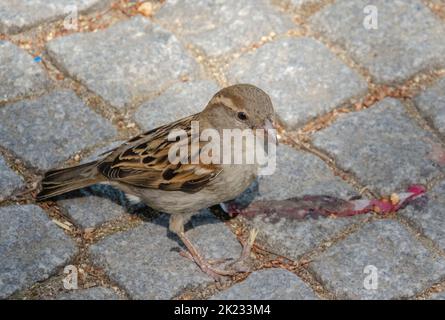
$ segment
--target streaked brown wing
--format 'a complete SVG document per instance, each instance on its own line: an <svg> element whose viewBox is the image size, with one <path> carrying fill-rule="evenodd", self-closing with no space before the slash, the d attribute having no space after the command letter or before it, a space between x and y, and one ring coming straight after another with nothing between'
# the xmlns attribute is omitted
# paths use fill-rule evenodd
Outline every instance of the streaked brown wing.
<svg viewBox="0 0 445 320"><path fill-rule="evenodd" d="M168 154L170 147L177 141L168 141L168 135L173 130L183 130L187 133L189 140L191 135L191 121L197 120L198 116L194 115L168 125L163 126L147 132L133 138L110 153L98 166L99 172L111 180L142 188L158 189L174 191L182 191L192 193L196 192L203 188L206 184L215 178L222 170L220 166L209 164L191 164L189 153L188 163L181 163L173 164L168 161Z"/></svg>

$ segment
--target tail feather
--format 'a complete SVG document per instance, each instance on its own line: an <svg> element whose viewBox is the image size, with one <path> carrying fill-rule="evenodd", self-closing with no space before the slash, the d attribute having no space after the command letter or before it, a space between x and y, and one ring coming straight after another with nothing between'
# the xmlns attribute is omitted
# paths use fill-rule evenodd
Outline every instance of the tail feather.
<svg viewBox="0 0 445 320"><path fill-rule="evenodd" d="M86 187L101 181L97 168L97 161L92 162L73 167L62 169L49 170L44 176L41 183L42 189L36 197L37 202L75 190Z"/></svg>

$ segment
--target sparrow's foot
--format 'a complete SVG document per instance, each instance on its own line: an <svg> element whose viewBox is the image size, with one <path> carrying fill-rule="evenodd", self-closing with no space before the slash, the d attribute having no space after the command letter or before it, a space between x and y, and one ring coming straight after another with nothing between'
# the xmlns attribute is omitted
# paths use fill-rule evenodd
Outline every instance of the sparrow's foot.
<svg viewBox="0 0 445 320"><path fill-rule="evenodd" d="M243 247L242 253L241 253L239 258L235 260L232 258L225 258L210 260L205 261L211 266L220 265L228 262L234 260L229 266L230 270L221 270L225 273L230 272L232 276L237 273L242 273L249 272L250 268L246 266L246 261L249 259L253 244L255 240L258 233L258 230L254 228L250 231L248 239L246 241L242 241L241 243ZM185 257L196 263L195 257L188 251L181 251L180 254ZM203 260L201 257L200 255L200 259Z"/></svg>
<svg viewBox="0 0 445 320"><path fill-rule="evenodd" d="M214 265L219 265L235 260L232 258L221 258L219 259L211 259L207 260L208 263L213 266ZM180 255L192 261L192 262L196 262L195 261L193 257L190 253L189 251L183 250L179 252Z"/></svg>
<svg viewBox="0 0 445 320"><path fill-rule="evenodd" d="M223 280L223 277L235 275L243 271L231 270L224 270L213 267L211 263L215 264L219 261L208 261L203 258L199 253L195 247L187 237L184 232L180 232L178 235L183 243L187 247L188 251L187 254L183 252L180 254L194 261L200 268L204 272L214 279L219 282Z"/></svg>
<svg viewBox="0 0 445 320"><path fill-rule="evenodd" d="M245 241L241 241L243 248L242 252L239 258L232 263L230 265L231 268L236 271L241 272L249 272L250 270L246 265L246 261L249 259L250 255L253 245L258 233L257 229L254 228L250 230L250 231L248 239Z"/></svg>

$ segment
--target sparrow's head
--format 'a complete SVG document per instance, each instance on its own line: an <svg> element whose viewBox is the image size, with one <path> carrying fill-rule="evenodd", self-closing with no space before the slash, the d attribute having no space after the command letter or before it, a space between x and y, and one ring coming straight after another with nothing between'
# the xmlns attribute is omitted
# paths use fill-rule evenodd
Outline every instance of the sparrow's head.
<svg viewBox="0 0 445 320"><path fill-rule="evenodd" d="M208 104L204 112L211 121L214 126L219 129L256 129L272 129L275 122L275 114L270 97L262 90L255 86L248 84L239 84L227 87L215 94Z"/></svg>

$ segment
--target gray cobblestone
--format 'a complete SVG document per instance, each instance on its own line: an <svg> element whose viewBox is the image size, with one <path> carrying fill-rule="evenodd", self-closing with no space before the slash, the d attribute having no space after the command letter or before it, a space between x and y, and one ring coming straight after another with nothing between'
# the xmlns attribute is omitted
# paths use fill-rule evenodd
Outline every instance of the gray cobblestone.
<svg viewBox="0 0 445 320"><path fill-rule="evenodd" d="M122 144L126 142L125 140L118 140L110 143L108 143L94 150L90 155L83 158L80 163L85 163L90 162L96 160L101 157L105 153L118 147Z"/></svg>
<svg viewBox="0 0 445 320"><path fill-rule="evenodd" d="M343 241L334 245L314 260L309 266L326 287L340 298L357 299L397 299L411 297L444 278L445 274L445 259L435 255L424 247L401 225L397 221L380 220L369 224ZM365 266L373 266L377 268L377 289L366 289L364 283L370 274L364 272Z"/></svg>
<svg viewBox="0 0 445 320"><path fill-rule="evenodd" d="M272 0L272 2L280 5L286 8L301 9L311 6L316 5L323 3L323 0Z"/></svg>
<svg viewBox="0 0 445 320"><path fill-rule="evenodd" d="M363 111L351 113L340 117L329 127L318 132L314 136L314 143L316 147L326 150L335 157L339 166L356 174L359 180L373 190L387 194L398 191L404 191L410 184L419 183L425 183L440 173L440 168L432 159L433 144L439 143L432 135L422 129L408 117L401 103L397 99L387 98L370 108Z"/></svg>
<svg viewBox="0 0 445 320"><path fill-rule="evenodd" d="M102 185L97 185L95 186L72 193L65 199L58 201L58 203L67 213L73 220L77 224L83 228L97 227L105 222L119 218L125 215L126 211L124 207L126 201L123 193L111 187Z"/></svg>
<svg viewBox="0 0 445 320"><path fill-rule="evenodd" d="M136 122L145 130L149 130L199 112L203 110L211 98L220 89L214 81L204 80L199 81L195 81L175 84L168 89L161 95L155 99L145 103L140 107L135 115Z"/></svg>
<svg viewBox="0 0 445 320"><path fill-rule="evenodd" d="M89 108L98 99L89 99L88 107L73 91L58 88L77 83L105 102L106 114L116 116L112 121L136 122L144 131L200 111L225 80L231 84L242 82L257 85L270 94L276 110L288 130L294 130L311 120L365 96L368 92L368 73L374 83L408 86L420 91L413 101L420 114L445 137L445 78L425 89L423 76L417 83L417 75L445 67L445 23L442 10L433 7L443 0L372 0L245 0L217 0L163 1L153 5L153 17L137 15L141 1L125 1L103 13L80 19L82 29L65 32L63 22L68 5L77 5L80 12L98 12L110 4L112 0L0 0L0 39L0 73L0 217L0 298L85 299L172 299L186 292L193 298L200 297L213 281L193 263L177 253L184 246L168 230L168 215L161 215L152 221L108 234L86 248L90 263L102 270L114 285L66 292L57 277L78 251L74 240L48 218L47 213L35 205L10 205L11 195L26 183L11 167L19 159L28 183L34 180L32 172L61 166L73 154L86 155L81 162L88 161L117 145L129 128L117 134L116 127ZM444 210L445 183L436 180L445 173L443 144L435 134L422 128L400 99L387 98L363 110L342 114L312 135L312 144L336 159L328 164L312 153L281 145L277 149L277 170L272 176L261 176L236 202L243 204L257 200L276 200L307 196L357 197L358 190L337 175L332 166L342 169L376 194L388 194L405 190L410 184L436 184L425 196L398 212L402 219L368 219L371 215L342 218L295 219L286 209L274 215L241 216L234 223L259 229L258 245L292 260L310 257L308 272L336 299L389 299L412 298L427 291L429 299L444 299L444 292L431 294L445 279L445 260L439 251L445 251ZM132 213L151 218L153 210L144 205L131 205L123 193L109 186L97 185L56 198L58 207L80 228L94 228ZM225 299L319 299L308 282L283 268L254 271L247 278L211 297ZM241 247L232 231L207 209L187 224L187 233L206 258L239 257ZM372 4L378 11L378 30L367 30L363 24L368 14L363 9ZM378 269L378 288L366 291L363 284L369 275L363 269L371 264ZM357 67L350 67L330 46L341 48ZM52 79L53 67L75 81ZM47 68L31 55L45 51ZM307 18L306 28L299 23L301 17ZM252 254L255 266L261 262ZM44 284L27 290L42 280Z"/></svg>
<svg viewBox="0 0 445 320"><path fill-rule="evenodd" d="M432 300L445 300L445 292L439 292L441 293L436 293L432 295L429 299Z"/></svg>
<svg viewBox="0 0 445 320"><path fill-rule="evenodd" d="M366 0L341 0L325 7L311 19L311 27L327 36L330 40L343 46L356 61L368 69L376 81L386 83L400 82L407 79L418 72L426 69L445 66L445 44L443 37L445 26L443 22L418 0L391 1L377 0L370 2ZM366 29L364 23L366 15L363 10L369 5L374 6L377 11L377 29Z"/></svg>
<svg viewBox="0 0 445 320"><path fill-rule="evenodd" d="M174 297L186 288L210 283L214 281L206 275L191 261L180 256L175 248L180 248L179 243L167 232L168 217L162 216L160 218L129 231L113 235L92 246L91 251L95 263L104 267L109 276L126 290L133 299L169 299ZM207 211L203 213L192 218L192 229L186 232L190 238L202 252L205 257L211 259L236 257L240 254L241 248L235 237L226 226Z"/></svg>
<svg viewBox="0 0 445 320"><path fill-rule="evenodd" d="M0 202L10 196L12 192L23 184L23 179L19 176L11 169L10 169L3 158L0 154Z"/></svg>
<svg viewBox="0 0 445 320"><path fill-rule="evenodd" d="M445 251L445 182L442 182L433 189L428 192L428 201L426 205L422 206L411 206L404 209L402 214L407 217L420 227L425 235L433 240L441 249Z"/></svg>
<svg viewBox="0 0 445 320"><path fill-rule="evenodd" d="M344 64L340 60L318 41L307 38L285 39L266 44L257 50L242 57L229 67L228 76L231 83L244 82L255 84L267 92L271 97L278 115L292 128L331 110L352 98L360 96L366 92L367 85L363 78Z"/></svg>
<svg viewBox="0 0 445 320"><path fill-rule="evenodd" d="M35 282L45 280L60 267L66 263L72 258L76 251L75 243L60 229L53 223L48 218L43 210L34 205L15 206L0 207L0 255L3 259L0 259L0 298L5 298L18 290L22 290L30 286Z"/></svg>
<svg viewBox="0 0 445 320"><path fill-rule="evenodd" d="M85 34L76 34L51 41L47 46L48 52L55 61L72 76L77 79L112 105L118 108L123 108L127 105L143 100L151 94L155 93L168 84L173 82L184 76L194 74L197 70L197 63L187 54L174 35L168 32L159 26L142 17L136 17L127 21L121 22L103 31Z"/></svg>
<svg viewBox="0 0 445 320"><path fill-rule="evenodd" d="M277 159L276 170L274 174L259 177L259 199L264 200L281 200L293 197L314 194L322 194L347 198L357 195L353 188L345 183L340 177L336 177L328 166L320 159L310 153L297 150L284 144L277 147Z"/></svg>
<svg viewBox="0 0 445 320"><path fill-rule="evenodd" d="M335 196L347 199L357 194L352 188L339 178L334 176L326 164L313 155L294 150L290 147L280 145L277 151L277 169L273 176L265 176L259 178L257 199L268 200L278 200L307 195L324 195ZM297 259L303 254L321 244L352 223L358 222L359 218L338 219L322 218L318 219L292 220L284 216L276 222L274 217L267 217L258 216L249 222L259 229L258 240L267 247L273 251L293 259Z"/></svg>
<svg viewBox="0 0 445 320"><path fill-rule="evenodd" d="M445 78L441 78L435 85L419 94L415 99L416 105L441 133L445 135Z"/></svg>
<svg viewBox="0 0 445 320"><path fill-rule="evenodd" d="M105 6L111 3L111 0L24 0L15 1L12 5L10 0L0 0L0 33L4 33L15 34L35 26L44 22L49 22L66 17L74 10L69 8L72 6L77 6L78 12L86 12L90 10L105 8Z"/></svg>
<svg viewBox="0 0 445 320"><path fill-rule="evenodd" d="M111 289L103 287L93 287L95 288L82 289L78 290L74 290L60 294L55 297L56 300L122 300L122 298L118 295Z"/></svg>
<svg viewBox="0 0 445 320"><path fill-rule="evenodd" d="M49 169L76 152L101 140L113 137L117 132L106 120L87 108L79 98L72 91L62 90L50 94L35 100L27 100L5 106L0 109L0 145L10 150L33 166L43 170Z"/></svg>
<svg viewBox="0 0 445 320"><path fill-rule="evenodd" d="M312 290L298 277L294 274L284 269L268 269L254 272L245 280L215 295L210 299L223 300L314 300L318 299Z"/></svg>
<svg viewBox="0 0 445 320"><path fill-rule="evenodd" d="M45 92L50 85L50 81L45 71L28 53L11 43L6 41L0 41L0 102L12 100L22 97Z"/></svg>
<svg viewBox="0 0 445 320"><path fill-rule="evenodd" d="M204 51L207 55L214 56L221 55L259 41L262 36L266 36L273 32L277 34L285 32L294 27L291 18L279 12L265 0L252 0L238 1L234 0L222 1L192 0L188 2L173 0L167 2L156 15L156 19L162 24L180 34L182 38Z"/></svg>

